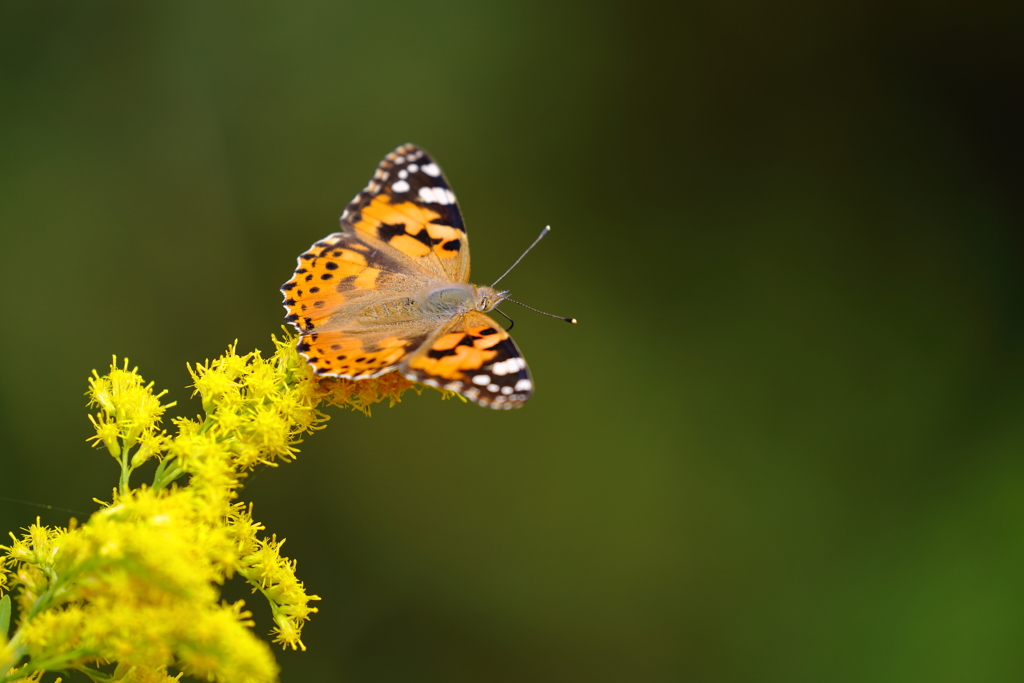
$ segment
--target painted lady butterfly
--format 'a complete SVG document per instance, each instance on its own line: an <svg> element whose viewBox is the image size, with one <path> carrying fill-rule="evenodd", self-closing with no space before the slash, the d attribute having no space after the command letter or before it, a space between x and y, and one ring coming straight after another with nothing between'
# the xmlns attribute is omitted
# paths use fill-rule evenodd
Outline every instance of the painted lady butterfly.
<svg viewBox="0 0 1024 683"><path fill-rule="evenodd" d="M300 332L298 350L320 376L363 380L397 370L410 380L458 392L482 406L499 409L519 408L532 394L534 385L525 361L509 334L486 313L507 298L508 292L469 283L470 261L466 232L458 204L439 166L420 148L405 144L385 157L367 187L354 198L341 217L342 232L333 233L301 255L294 275L282 288L288 321Z"/></svg>

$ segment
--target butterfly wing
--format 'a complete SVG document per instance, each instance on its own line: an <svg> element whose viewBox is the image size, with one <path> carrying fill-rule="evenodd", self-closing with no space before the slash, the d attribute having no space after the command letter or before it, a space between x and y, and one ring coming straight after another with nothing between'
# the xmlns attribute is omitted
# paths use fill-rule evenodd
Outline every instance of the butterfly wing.
<svg viewBox="0 0 1024 683"><path fill-rule="evenodd" d="M523 356L505 330L483 312L471 311L449 319L422 316L422 310L411 304L420 293L448 282L469 282L469 251L463 221L456 200L439 167L424 151L410 144L398 148L382 161L369 185L349 204L341 218L343 232L330 235L302 255L293 277L282 287L289 320L300 332L298 349L319 375L362 380L398 369L411 380L458 392L485 407L510 408L521 406L532 394L533 385Z"/></svg>
<svg viewBox="0 0 1024 683"><path fill-rule="evenodd" d="M300 333L298 349L319 375L355 379L377 376L394 369L437 330L439 323L434 319L419 320L414 317L388 317L388 312L401 311L402 301L431 284L431 280L405 263L364 243L357 235L346 233L335 233L316 243L298 259L298 266L292 277L282 288L285 298L286 320L294 325Z"/></svg>
<svg viewBox="0 0 1024 683"><path fill-rule="evenodd" d="M447 322L435 318L423 319L411 303L419 293L450 281L468 281L469 253L462 217L454 197L439 167L423 150L406 144L385 157L368 185L345 209L341 221L344 232L332 234L301 255L294 275L283 287L288 320L300 331L299 350L319 375L355 379L374 377L393 370Z"/></svg>
<svg viewBox="0 0 1024 683"><path fill-rule="evenodd" d="M401 367L401 373L410 380L458 392L482 406L500 409L520 407L532 394L533 384L524 358L507 332L492 318L479 311L471 311L453 318L432 340L410 356Z"/></svg>
<svg viewBox="0 0 1024 683"><path fill-rule="evenodd" d="M345 231L360 236L368 244L378 247L385 245L382 251L403 256L418 268L442 280L469 282L469 251L463 219L454 195L440 168L426 152L413 145L403 145L387 155L378 167L368 186L356 196L343 213L340 223Z"/></svg>

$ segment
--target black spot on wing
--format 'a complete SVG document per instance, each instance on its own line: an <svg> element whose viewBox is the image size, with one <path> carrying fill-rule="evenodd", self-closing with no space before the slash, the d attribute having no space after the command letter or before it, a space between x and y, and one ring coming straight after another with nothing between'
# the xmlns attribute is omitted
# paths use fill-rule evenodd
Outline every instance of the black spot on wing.
<svg viewBox="0 0 1024 683"><path fill-rule="evenodd" d="M432 239L428 233L426 229L421 229L419 233L412 235L415 239L419 241L428 247L432 247L436 243L442 241L439 239Z"/></svg>
<svg viewBox="0 0 1024 683"><path fill-rule="evenodd" d="M436 210L442 215L438 218L434 219L430 223L450 226L459 230L465 233L465 226L460 212L457 206L453 204L444 206L436 205L430 205L433 207L440 207Z"/></svg>
<svg viewBox="0 0 1024 683"><path fill-rule="evenodd" d="M355 289L355 282L358 276L347 276L339 280L335 288L338 293L344 293Z"/></svg>
<svg viewBox="0 0 1024 683"><path fill-rule="evenodd" d="M386 242L395 237L400 235L407 234L407 227L404 223L392 224L383 223L377 227L377 234L380 239Z"/></svg>

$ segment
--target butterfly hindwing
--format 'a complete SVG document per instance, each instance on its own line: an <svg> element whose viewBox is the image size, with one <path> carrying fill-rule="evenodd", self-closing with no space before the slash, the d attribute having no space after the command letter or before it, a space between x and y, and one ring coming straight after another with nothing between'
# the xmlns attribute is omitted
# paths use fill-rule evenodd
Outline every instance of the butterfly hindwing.
<svg viewBox="0 0 1024 683"><path fill-rule="evenodd" d="M312 366L317 374L323 377L338 377L350 379L365 379L375 377L394 370L426 341L434 331L431 327L413 323L394 325L372 329L346 330L332 330L301 335L298 344L298 350Z"/></svg>
<svg viewBox="0 0 1024 683"><path fill-rule="evenodd" d="M356 196L344 211L341 222L343 229L388 245L408 258L418 267L449 281L467 282L469 277L469 251L463 219L454 195L440 168L426 152L413 145L403 145L385 157L378 167L368 186Z"/></svg>
<svg viewBox="0 0 1024 683"><path fill-rule="evenodd" d="M485 407L500 408L520 407L532 394L533 384L524 358L507 332L489 316L479 311L470 311L453 319L432 341L410 357L401 368L402 373L410 380L457 392Z"/></svg>

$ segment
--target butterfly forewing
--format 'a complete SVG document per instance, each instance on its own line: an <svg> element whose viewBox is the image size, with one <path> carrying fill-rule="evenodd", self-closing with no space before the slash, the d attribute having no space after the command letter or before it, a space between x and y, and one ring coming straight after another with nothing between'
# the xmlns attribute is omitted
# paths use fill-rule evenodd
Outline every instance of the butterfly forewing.
<svg viewBox="0 0 1024 683"><path fill-rule="evenodd" d="M403 145L390 154L381 162L368 186L354 198L342 215L343 229L378 240L405 255L413 264L448 281L467 282L469 275L469 250L463 220L454 195L440 168L426 152L412 145Z"/></svg>

